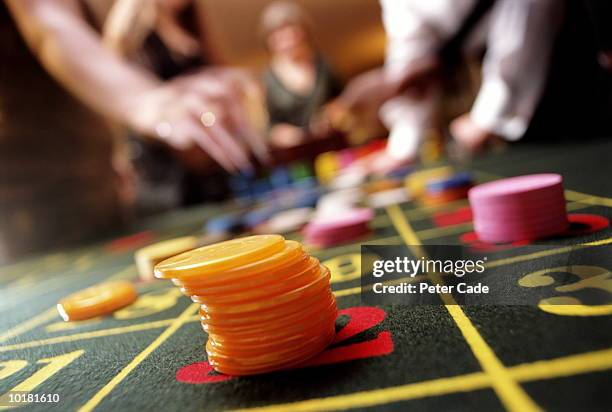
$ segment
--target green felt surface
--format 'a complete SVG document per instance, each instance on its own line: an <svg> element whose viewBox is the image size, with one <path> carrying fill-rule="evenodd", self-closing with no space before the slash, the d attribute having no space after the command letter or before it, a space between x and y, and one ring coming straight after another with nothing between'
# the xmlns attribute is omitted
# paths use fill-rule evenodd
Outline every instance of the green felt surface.
<svg viewBox="0 0 612 412"><path fill-rule="evenodd" d="M219 410L277 405L279 411L303 408L385 410L503 410L509 406L497 386L487 383L480 387L461 386L474 375L490 373L479 357L483 350L470 344L452 314L442 305L409 307L381 306L387 315L381 323L341 343L346 346L374 340L382 332L390 332L394 350L386 355L215 383L193 384L178 382L175 375L182 367L207 360L203 348L206 338L193 309L175 331L167 331L191 303L166 281L138 285L141 298L135 305L112 316L83 323L63 323L53 308L60 297L108 278L137 278L132 256L135 249L147 243L199 232L205 219L228 209L213 206L174 212L145 222L130 233L142 233L119 246L111 240L36 257L0 269L0 396L33 377L47 365L42 360L77 351L85 351L71 363L37 381L32 393L60 393L60 404L28 404L27 409L67 411L93 404L99 410ZM520 391L538 406L550 410L610 410L612 403L612 316L562 316L544 312L537 307L517 306L468 307L462 310ZM598 197L585 203L576 202L576 213L591 213L611 218L612 188L610 158L612 142L603 140L553 146L519 145L508 152L477 159L468 167L481 179L538 172L559 172L564 175L566 189ZM387 211L380 209L373 223L373 235L352 244L311 252L335 270L333 286L340 309L364 306L358 293L359 279L348 262L359 253L361 243L402 244L404 238ZM436 228L431 216L435 212L410 202L401 206L405 218L424 244L457 244L469 227ZM590 235L546 240L545 244L555 247L609 239L612 233L609 228ZM546 259L534 259L516 266L517 274L546 267ZM517 256L525 252L519 248L491 253L491 258ZM8 366L18 360L26 361L22 369L7 375ZM548 362L543 373L535 373L538 360ZM512 375L527 366L528 378ZM447 389L443 378L457 378ZM349 319L341 317L337 326L339 330ZM460 203L447 210L466 206ZM296 232L288 237L301 239Z"/></svg>

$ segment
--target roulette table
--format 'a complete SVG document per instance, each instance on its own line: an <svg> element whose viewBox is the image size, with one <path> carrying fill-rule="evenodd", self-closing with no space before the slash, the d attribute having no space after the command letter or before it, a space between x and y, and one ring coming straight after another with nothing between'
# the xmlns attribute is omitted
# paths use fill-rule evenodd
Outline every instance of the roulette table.
<svg viewBox="0 0 612 412"><path fill-rule="evenodd" d="M501 266L515 266L515 288L525 287L521 280L527 274L548 269L547 256L567 254L575 247L594 250L590 280L567 268L567 275L537 286L548 288L551 297L570 296L582 287L594 287L612 294L612 275L605 261L612 239L612 231L605 222L612 216L612 140L581 142L560 142L556 144L521 144L505 152L476 158L468 166L479 182L528 173L554 172L563 175L568 214L577 216L582 228L569 236L555 237L534 243L548 246L545 253L534 253L523 243L494 246L479 243L474 233L467 199L429 206L409 202L377 209L371 224L372 232L358 241L327 248L312 248L308 251L331 270L331 280L339 311L334 342L322 353L298 369L245 377L234 377L216 373L208 363L204 349L206 338L199 323L198 308L168 281L139 282L134 260L134 250L155 242L201 232L204 221L227 211L232 205L210 205L175 211L149 219L112 239L28 258L0 268L0 395L5 403L9 394L38 395L13 406L31 410L207 410L475 410L610 410L612 406L612 301L602 304L582 302L553 309L534 305L430 305L414 306L365 304L360 297L360 249L362 244L405 245L412 253L429 244L460 245L485 248L491 261ZM133 304L104 317L77 322L62 322L55 305L64 296L105 280L135 280L140 297ZM285 237L302 241L301 232L292 232Z"/></svg>

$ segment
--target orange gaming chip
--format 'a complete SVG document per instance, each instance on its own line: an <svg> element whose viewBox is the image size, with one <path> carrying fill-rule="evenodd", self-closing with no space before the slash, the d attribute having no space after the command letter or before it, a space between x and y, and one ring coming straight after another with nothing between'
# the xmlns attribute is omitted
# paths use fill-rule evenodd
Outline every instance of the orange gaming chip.
<svg viewBox="0 0 612 412"><path fill-rule="evenodd" d="M82 320L89 319L111 313L134 302L138 296L135 288L133 284L127 281L116 281L99 284L73 294L63 299L57 304L57 308L60 315L65 321Z"/></svg>
<svg viewBox="0 0 612 412"><path fill-rule="evenodd" d="M246 264L253 262L271 255L285 248L285 239L279 235L261 235L234 239L191 250L165 260L155 266L155 276L161 278L198 279L210 274L219 273Z"/></svg>

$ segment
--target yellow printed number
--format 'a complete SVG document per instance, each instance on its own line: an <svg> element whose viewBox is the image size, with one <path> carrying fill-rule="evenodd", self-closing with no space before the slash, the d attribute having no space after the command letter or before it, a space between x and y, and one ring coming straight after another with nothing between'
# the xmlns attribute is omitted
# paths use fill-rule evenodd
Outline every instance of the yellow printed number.
<svg viewBox="0 0 612 412"><path fill-rule="evenodd" d="M79 350L66 354L50 358L40 359L35 363L46 365L14 387L7 393L1 396L0 399L4 401L8 397L8 393L15 392L19 392L23 394L29 393L58 372L84 354L85 350ZM0 363L0 379L4 379L17 373L27 366L28 362L24 360L12 360ZM6 404L6 402L1 403Z"/></svg>
<svg viewBox="0 0 612 412"><path fill-rule="evenodd" d="M114 317L119 320L124 320L138 318L148 316L168 309L174 306L182 295L179 289L175 288L173 288L160 292L153 292L140 296L137 301L121 310L115 312Z"/></svg>
<svg viewBox="0 0 612 412"><path fill-rule="evenodd" d="M531 288L548 286L556 283L555 278L550 274L557 273L564 273L574 275L580 279L576 282L565 284L555 287L555 291L565 293L578 291L583 289L592 288L598 289L612 293L612 274L609 270L602 267L583 265L573 265L546 269L530 273L521 278L518 283L522 286ZM612 304L600 305L586 305L578 299L570 296L554 296L540 301L538 306L542 310L552 314L564 316L599 316L612 314Z"/></svg>
<svg viewBox="0 0 612 412"><path fill-rule="evenodd" d="M323 265L329 268L331 273L331 283L339 283L348 281L359 278L361 274L361 254L346 254L324 261Z"/></svg>
<svg viewBox="0 0 612 412"><path fill-rule="evenodd" d="M13 360L0 363L0 380L8 377L18 372L27 366L28 362L24 360Z"/></svg>

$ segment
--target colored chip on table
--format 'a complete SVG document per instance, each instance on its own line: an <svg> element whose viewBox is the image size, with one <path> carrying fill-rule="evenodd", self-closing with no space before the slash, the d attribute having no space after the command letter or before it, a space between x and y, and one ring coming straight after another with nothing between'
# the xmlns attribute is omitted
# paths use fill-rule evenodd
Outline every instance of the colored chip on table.
<svg viewBox="0 0 612 412"><path fill-rule="evenodd" d="M201 246L197 237L193 236L186 236L160 242L147 246L136 251L134 256L136 265L141 279L146 281L154 279L153 269L156 264L168 258L191 249Z"/></svg>
<svg viewBox="0 0 612 412"><path fill-rule="evenodd" d="M368 205L373 208L381 208L396 204L404 203L410 200L410 197L405 187L399 187L399 188L376 192L369 195L368 198Z"/></svg>
<svg viewBox="0 0 612 412"><path fill-rule="evenodd" d="M255 209L244 214L242 218L242 226L248 229L251 229L267 221L279 211L279 208L271 206Z"/></svg>
<svg viewBox="0 0 612 412"><path fill-rule="evenodd" d="M440 192L445 190L452 189L469 186L473 185L473 177L471 173L467 172L461 172L450 176L442 178L433 179L428 182L426 186L428 192Z"/></svg>
<svg viewBox="0 0 612 412"><path fill-rule="evenodd" d="M134 302L137 298L137 293L133 283L126 281L116 281L114 282L108 282L93 286L64 298L57 304L57 308L60 315L65 321L73 321L90 319L96 317L109 314Z"/></svg>
<svg viewBox="0 0 612 412"><path fill-rule="evenodd" d="M347 242L361 237L371 232L369 227L369 223L375 215L371 209L362 208L358 209L345 209L340 215L329 215L316 218L303 229L305 241L310 244L321 247L327 247Z"/></svg>
<svg viewBox="0 0 612 412"><path fill-rule="evenodd" d="M321 154L315 159L314 166L317 179L323 184L325 184L331 180L337 174L340 169L340 163L338 158L335 152L326 152Z"/></svg>
<svg viewBox="0 0 612 412"><path fill-rule="evenodd" d="M384 178L386 179L381 179L368 183L365 187L365 191L370 194L373 193L390 190L402 187L402 181L397 179Z"/></svg>
<svg viewBox="0 0 612 412"><path fill-rule="evenodd" d="M563 232L569 225L566 213L565 201L562 176L555 174L535 174L503 179L476 186L469 191L469 199L474 221L474 228L480 240L493 243L498 243L545 238Z"/></svg>
<svg viewBox="0 0 612 412"><path fill-rule="evenodd" d="M332 190L340 190L359 187L366 181L367 175L365 171L358 168L352 168L345 171L341 172L328 183L328 187Z"/></svg>
<svg viewBox="0 0 612 412"><path fill-rule="evenodd" d="M278 213L271 218L267 222L256 229L256 233L287 233L298 230L310 221L315 213L313 208L306 207L304 208L299 208L286 210Z"/></svg>
<svg viewBox="0 0 612 412"><path fill-rule="evenodd" d="M235 213L210 218L204 225L204 230L208 233L213 233L217 234L222 233L236 233L242 230L242 219L240 215Z"/></svg>
<svg viewBox="0 0 612 412"><path fill-rule="evenodd" d="M418 171L408 175L405 179L404 183L412 197L420 197L424 192L429 181L449 176L453 173L453 168L447 166L446 166Z"/></svg>

